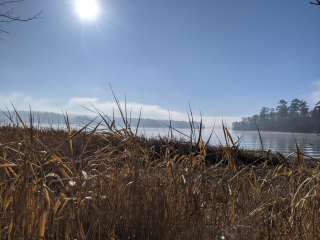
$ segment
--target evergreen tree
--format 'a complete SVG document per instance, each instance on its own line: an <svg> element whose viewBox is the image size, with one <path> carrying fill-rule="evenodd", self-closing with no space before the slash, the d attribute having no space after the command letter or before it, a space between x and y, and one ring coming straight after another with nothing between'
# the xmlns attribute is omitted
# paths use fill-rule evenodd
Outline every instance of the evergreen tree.
<svg viewBox="0 0 320 240"><path fill-rule="evenodd" d="M284 100L280 100L278 105L276 109L272 108L263 107L260 112L259 115L255 115L251 117L243 118L242 121L233 123L233 128L237 130L256 130L258 126L261 130L270 131L278 131L301 132L315 132L320 133L320 101L312 111L309 111L309 107L306 101L295 98L291 102L289 107L288 102Z"/></svg>
<svg viewBox="0 0 320 240"><path fill-rule="evenodd" d="M287 118L288 114L288 110L287 101L286 101L282 99L282 100L279 101L279 104L276 109L277 109L277 110L279 117L283 119Z"/></svg>

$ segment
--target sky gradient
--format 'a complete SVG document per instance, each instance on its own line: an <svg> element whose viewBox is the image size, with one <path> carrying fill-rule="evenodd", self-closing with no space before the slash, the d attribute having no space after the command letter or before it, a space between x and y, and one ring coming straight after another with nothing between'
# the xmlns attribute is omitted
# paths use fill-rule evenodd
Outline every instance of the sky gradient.
<svg viewBox="0 0 320 240"><path fill-rule="evenodd" d="M0 69L1 77L0 100L6 105L10 99L21 108L30 104L37 110L57 110L69 107L75 111L80 111L79 104L93 103L103 108L110 107L112 96L108 88L110 82L121 99L126 94L128 102L134 107L148 106L147 117L159 118L165 116L168 109L174 112L175 117L181 119L190 102L194 110L206 116L246 116L257 112L263 106L275 106L280 98L291 99L297 97L306 99L311 104L320 97L320 50L319 46L320 32L320 7L309 5L309 1L276 0L266 1L255 0L229 1L207 0L159 0L155 1L139 0L101 0L102 14L95 22L82 22L74 12L73 1L26 0L25 4L17 5L17 11L24 16L42 10L41 18L27 23L0 25L11 33L3 36L0 42Z"/></svg>

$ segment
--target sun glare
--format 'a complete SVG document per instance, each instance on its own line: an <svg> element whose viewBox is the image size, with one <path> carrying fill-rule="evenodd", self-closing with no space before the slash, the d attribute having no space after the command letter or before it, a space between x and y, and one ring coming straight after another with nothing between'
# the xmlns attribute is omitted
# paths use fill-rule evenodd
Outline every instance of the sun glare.
<svg viewBox="0 0 320 240"><path fill-rule="evenodd" d="M99 0L75 0L75 10L80 19L84 21L93 21L97 19L101 12L101 7L98 1Z"/></svg>

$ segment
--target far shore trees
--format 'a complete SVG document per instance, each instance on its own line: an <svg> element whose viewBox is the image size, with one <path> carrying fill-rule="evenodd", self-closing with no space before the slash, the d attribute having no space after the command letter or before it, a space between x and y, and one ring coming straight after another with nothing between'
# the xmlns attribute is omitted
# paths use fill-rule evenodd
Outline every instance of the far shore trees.
<svg viewBox="0 0 320 240"><path fill-rule="evenodd" d="M298 99L293 99L290 104L286 101L282 99L275 108L271 108L263 107L260 112L259 115L255 115L251 117L243 118L242 121L237 122L233 123L233 129L238 130L257 130L258 127L260 130L269 131L276 131L299 132L311 132L320 133L320 101L310 111L308 105L306 101Z"/></svg>

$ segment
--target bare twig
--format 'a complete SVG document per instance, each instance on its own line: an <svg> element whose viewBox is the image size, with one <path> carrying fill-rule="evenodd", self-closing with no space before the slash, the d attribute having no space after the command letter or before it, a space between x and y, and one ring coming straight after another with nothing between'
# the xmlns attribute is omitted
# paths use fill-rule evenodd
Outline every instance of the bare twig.
<svg viewBox="0 0 320 240"><path fill-rule="evenodd" d="M33 20L39 18L42 12L41 11L37 13L27 17L23 17L19 16L14 13L14 9L12 6L19 3L23 2L25 0L0 0L0 23L22 22L28 22ZM1 27L0 30L0 34L8 34L9 32Z"/></svg>
<svg viewBox="0 0 320 240"><path fill-rule="evenodd" d="M3 23L7 23L16 21L19 22L26 22L36 19L40 16L42 12L41 11L29 17L24 18L19 16L14 16L10 14L6 13L4 13L0 14L0 22Z"/></svg>
<svg viewBox="0 0 320 240"><path fill-rule="evenodd" d="M0 6L2 6L12 4L23 2L25 0L7 0L5 1L0 1Z"/></svg>
<svg viewBox="0 0 320 240"><path fill-rule="evenodd" d="M315 2L310 2L310 4L315 5L316 5L320 6L320 0L315 0Z"/></svg>

